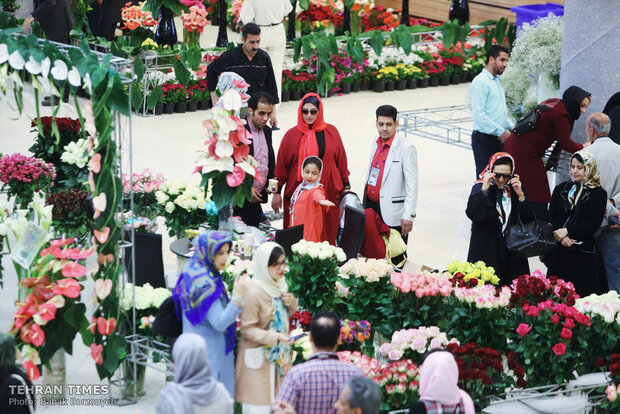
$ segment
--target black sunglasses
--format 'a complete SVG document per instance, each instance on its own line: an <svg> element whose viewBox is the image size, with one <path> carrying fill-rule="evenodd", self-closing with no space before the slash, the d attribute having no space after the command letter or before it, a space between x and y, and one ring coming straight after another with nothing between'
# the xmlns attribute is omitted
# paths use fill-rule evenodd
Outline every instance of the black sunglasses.
<svg viewBox="0 0 620 414"><path fill-rule="evenodd" d="M312 114L310 115L315 115L319 112L318 111L317 109L303 109L302 107L301 113L305 115Z"/></svg>
<svg viewBox="0 0 620 414"><path fill-rule="evenodd" d="M494 173L495 177L498 178L503 178L507 180L512 179L512 174L498 173Z"/></svg>

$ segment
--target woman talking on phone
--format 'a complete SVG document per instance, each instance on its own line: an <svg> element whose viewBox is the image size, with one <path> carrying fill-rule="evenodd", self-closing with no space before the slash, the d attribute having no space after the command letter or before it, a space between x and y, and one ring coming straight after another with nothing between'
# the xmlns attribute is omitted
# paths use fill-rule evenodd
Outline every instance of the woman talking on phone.
<svg viewBox="0 0 620 414"><path fill-rule="evenodd" d="M465 214L472 220L472 230L467 261L474 263L481 260L488 266L492 266L502 285L510 285L512 279L520 275L530 273L527 258L517 256L507 249L505 238L506 231L509 226L518 222L520 216L524 223L532 221L533 217L531 206L525 195L518 175L514 175L515 164L511 155L505 152L498 152L491 157L488 164L472 187Z"/></svg>

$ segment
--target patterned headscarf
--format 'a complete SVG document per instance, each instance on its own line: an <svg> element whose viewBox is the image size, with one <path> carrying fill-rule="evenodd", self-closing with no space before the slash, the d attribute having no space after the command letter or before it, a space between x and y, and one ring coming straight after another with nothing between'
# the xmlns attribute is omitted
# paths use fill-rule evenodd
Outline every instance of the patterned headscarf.
<svg viewBox="0 0 620 414"><path fill-rule="evenodd" d="M497 200L496 209L498 213L498 216L502 224L502 231L506 230L512 206L510 188L508 183L501 188L497 187L493 181L491 186L495 187L498 193ZM497 152L491 156L489 162L485 168L481 173L476 183L482 183L485 175L488 171L492 172L495 165L499 160L506 158L510 159L512 166L511 174L515 169L515 162L513 158L509 153L503 152Z"/></svg>
<svg viewBox="0 0 620 414"><path fill-rule="evenodd" d="M303 135L300 144L299 149L297 171L298 169L298 180L302 181L301 176L302 164L305 159L310 156L319 156L319 151L315 133L323 131L328 127L323 118L323 105L319 96L315 93L307 93L302 99L298 108L298 115L297 128ZM315 123L310 126L304 120L302 112L302 109L305 103L310 103L317 106L318 114Z"/></svg>
<svg viewBox="0 0 620 414"><path fill-rule="evenodd" d="M302 167L302 177L303 175L303 166L307 160L311 159L319 163L319 176L316 182L312 183L308 183L304 180L298 185L293 194L291 198L290 205L289 211L292 217L294 210L296 202L301 194L305 190L310 190L322 185L320 183L323 167L323 163L321 159L315 156L311 156L303 160Z"/></svg>
<svg viewBox="0 0 620 414"><path fill-rule="evenodd" d="M198 235L194 241L194 255L184 268L173 291L173 299L186 317L193 325L197 325L203 321L206 316L211 305L223 295L228 303L228 297L219 271L215 268L214 259L217 253L223 245L233 243L229 233L216 231L208 231ZM235 324L233 323L226 330L226 353L231 352L235 345Z"/></svg>
<svg viewBox="0 0 620 414"><path fill-rule="evenodd" d="M234 89L239 93L241 97L242 107L247 105L247 101L248 101L250 97L247 93L247 91L250 85L246 82L244 78L238 74L234 72L223 72L219 77L217 86L222 97L226 91L230 89ZM218 107L223 107L224 103L224 99L219 99L215 106ZM240 114L236 114L237 117Z"/></svg>
<svg viewBox="0 0 620 414"><path fill-rule="evenodd" d="M590 188L592 189L600 186L600 176L596 161L592 155L586 151L582 150L572 155L571 160L574 158L583 163L585 171L583 180L580 182L575 182L568 192L567 199L568 203L564 206L567 211L575 208L581 197L584 188Z"/></svg>

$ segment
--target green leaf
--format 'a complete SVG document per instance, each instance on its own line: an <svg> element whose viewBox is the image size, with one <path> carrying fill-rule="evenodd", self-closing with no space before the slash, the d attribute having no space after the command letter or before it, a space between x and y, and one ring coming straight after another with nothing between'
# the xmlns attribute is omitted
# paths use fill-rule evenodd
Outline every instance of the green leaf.
<svg viewBox="0 0 620 414"><path fill-rule="evenodd" d="M373 30L375 31L372 31L370 43L373 50L377 56L380 56L383 48L384 42L383 34L382 31L377 30Z"/></svg>
<svg viewBox="0 0 620 414"><path fill-rule="evenodd" d="M190 73L186 66L185 65L181 60L179 60L174 64L174 69L175 75L179 82L185 86L187 86L188 83L190 78Z"/></svg>
<svg viewBox="0 0 620 414"><path fill-rule="evenodd" d="M153 89L147 99L147 108L151 110L155 108L156 104L160 102L162 98L162 86L160 85Z"/></svg>
<svg viewBox="0 0 620 414"><path fill-rule="evenodd" d="M187 49L184 53L184 57L189 67L190 68L195 71L201 63L202 55L201 49L198 47L194 47Z"/></svg>
<svg viewBox="0 0 620 414"><path fill-rule="evenodd" d="M113 85L110 93L107 100L108 102L108 107L112 110L116 110L124 115L129 116L130 112L129 107L129 98L122 83L120 76L116 73L114 73L113 78Z"/></svg>
<svg viewBox="0 0 620 414"><path fill-rule="evenodd" d="M302 45L302 38L298 37L294 39L294 55L293 59L296 64L299 61L301 53Z"/></svg>
<svg viewBox="0 0 620 414"><path fill-rule="evenodd" d="M131 100L132 106L134 111L138 112L143 101L143 96L142 92L139 87L135 86L131 88Z"/></svg>
<svg viewBox="0 0 620 414"><path fill-rule="evenodd" d="M303 10L307 10L309 6L309 0L299 0L299 5Z"/></svg>
<svg viewBox="0 0 620 414"><path fill-rule="evenodd" d="M355 3L355 0L344 0L344 7L351 9Z"/></svg>
<svg viewBox="0 0 620 414"><path fill-rule="evenodd" d="M144 77L145 67L144 63L142 59L138 57L136 57L136 58L133 63L134 63L134 72L137 78L136 77L135 83L136 85L140 83Z"/></svg>

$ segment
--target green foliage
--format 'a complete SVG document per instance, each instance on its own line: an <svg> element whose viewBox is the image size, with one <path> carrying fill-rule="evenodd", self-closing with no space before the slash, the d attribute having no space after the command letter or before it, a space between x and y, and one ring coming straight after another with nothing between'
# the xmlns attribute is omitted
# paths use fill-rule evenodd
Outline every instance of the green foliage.
<svg viewBox="0 0 620 414"><path fill-rule="evenodd" d="M334 258L326 260L313 257L307 254L297 255L296 253L290 263L290 270L286 277L290 293L293 293L298 300L300 307L312 313L323 309L337 310L342 307L342 300L336 292L336 281L340 280L338 270L338 261Z"/></svg>
<svg viewBox="0 0 620 414"><path fill-rule="evenodd" d="M380 56L383 48L384 43L384 39L382 31L378 30L375 30L367 33L371 34L370 35L371 41L370 39L371 45L371 46L373 50L377 56Z"/></svg>
<svg viewBox="0 0 620 414"><path fill-rule="evenodd" d="M458 20L454 20L445 22L439 29L442 33L444 46L449 49L459 41L463 42L465 41L470 30L470 26L468 22L464 25L459 24Z"/></svg>
<svg viewBox="0 0 620 414"><path fill-rule="evenodd" d="M391 38L393 42L396 46L401 48L405 53L405 55L409 55L411 52L412 42L412 38L411 33L405 25L399 25L391 34Z"/></svg>

